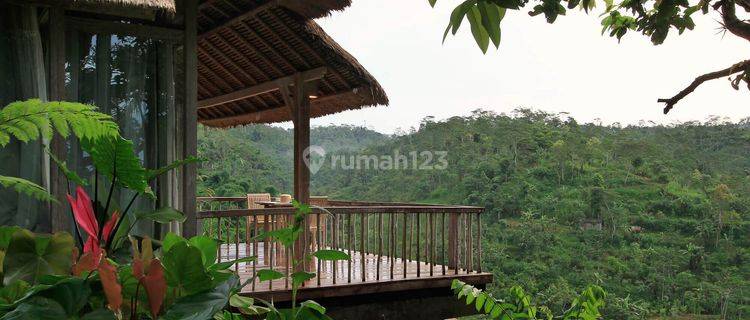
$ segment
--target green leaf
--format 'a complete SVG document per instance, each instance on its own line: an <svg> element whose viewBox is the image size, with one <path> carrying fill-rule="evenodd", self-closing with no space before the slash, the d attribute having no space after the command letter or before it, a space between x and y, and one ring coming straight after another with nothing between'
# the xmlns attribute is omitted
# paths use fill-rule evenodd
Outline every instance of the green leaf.
<svg viewBox="0 0 750 320"><path fill-rule="evenodd" d="M487 32L488 32L489 36L496 48L499 48L500 43L501 39L501 32L500 23L504 17L506 9L498 6L492 3L483 2L479 2L479 9L481 14L482 20L482 25Z"/></svg>
<svg viewBox="0 0 750 320"><path fill-rule="evenodd" d="M298 238L302 230L294 230L293 227L287 227L263 233L261 236L261 238L269 237L270 238L280 242L286 247L292 246Z"/></svg>
<svg viewBox="0 0 750 320"><path fill-rule="evenodd" d="M246 263L251 262L256 260L256 257L243 257L245 258L241 258L230 261L226 261L218 263L212 264L207 268L211 271L214 271L225 270L238 263Z"/></svg>
<svg viewBox="0 0 750 320"><path fill-rule="evenodd" d="M193 156L191 156L184 159L175 161L168 165L157 169L151 170L147 170L145 177L146 180L149 181L167 172L180 167L187 164L198 163L202 161L201 159Z"/></svg>
<svg viewBox="0 0 750 320"><path fill-rule="evenodd" d="M170 232L168 232L162 241L162 244L161 249L163 253L167 252L176 244L182 242L187 242L188 240L174 233ZM216 254L215 252L214 255Z"/></svg>
<svg viewBox="0 0 750 320"><path fill-rule="evenodd" d="M238 294L234 294L230 297L229 302L230 306L238 309L242 313L248 315L259 315L268 313L270 310L264 307L255 305L255 300L249 297L241 296Z"/></svg>
<svg viewBox="0 0 750 320"><path fill-rule="evenodd" d="M208 267L213 265L216 261L218 248L219 244L217 240L204 236L195 236L188 241L190 245L195 247L199 249L202 255L202 259L204 266Z"/></svg>
<svg viewBox="0 0 750 320"><path fill-rule="evenodd" d="M236 275L232 275L228 280L222 283L215 288L207 291L183 297L176 300L166 311L163 317L164 320L203 320L212 318L216 313L221 311L228 303L233 290L238 286L239 279Z"/></svg>
<svg viewBox="0 0 750 320"><path fill-rule="evenodd" d="M37 295L43 297L56 301L63 307L67 315L71 316L78 315L79 311L88 303L89 296L91 295L91 290L84 279L76 278L67 278L45 289L38 292Z"/></svg>
<svg viewBox="0 0 750 320"><path fill-rule="evenodd" d="M147 220L164 224L172 222L184 222L186 218L185 214L173 208L169 207L164 207L154 211L148 212L141 212L136 214L136 220Z"/></svg>
<svg viewBox="0 0 750 320"><path fill-rule="evenodd" d="M62 137L67 137L72 129L73 133L80 139L95 139L105 136L119 136L119 129L110 116L96 111L96 107L72 102L43 102L38 99L29 99L31 100L13 102L0 110L0 148L10 143L10 137L14 137L20 141L26 142L41 138L50 139L54 128Z"/></svg>
<svg viewBox="0 0 750 320"><path fill-rule="evenodd" d="M301 303L300 302L300 306L304 308L308 308L316 311L321 314L321 315L326 313L326 308L314 301L311 300L307 300Z"/></svg>
<svg viewBox="0 0 750 320"><path fill-rule="evenodd" d="M481 312L482 309L486 300L487 300L487 296L483 293L479 293L477 296L475 303L475 307L478 312Z"/></svg>
<svg viewBox="0 0 750 320"><path fill-rule="evenodd" d="M67 316L63 307L57 302L53 300L41 297L35 297L20 304L12 311L4 315L0 320L53 320L66 319Z"/></svg>
<svg viewBox="0 0 750 320"><path fill-rule="evenodd" d="M429 3L431 7L434 7L437 1L438 0L428 0Z"/></svg>
<svg viewBox="0 0 750 320"><path fill-rule="evenodd" d="M489 34L482 25L481 20L482 19L480 11L477 7L472 7L470 11L467 14L467 19L470 23L472 35L474 36L476 42L484 54L486 53L489 45Z"/></svg>
<svg viewBox="0 0 750 320"><path fill-rule="evenodd" d="M57 203L59 202L44 188L35 183L25 179L13 177L4 176L0 176L0 185L6 188L12 188L17 192L38 200L43 201Z"/></svg>
<svg viewBox="0 0 750 320"><path fill-rule="evenodd" d="M146 180L146 171L143 167L140 160L136 155L134 151L132 142L121 137L104 137L106 138L82 140L81 146L83 150L90 154L94 165L100 173L111 179L116 175L116 183L124 187L139 193L148 195L153 198L155 197Z"/></svg>
<svg viewBox="0 0 750 320"><path fill-rule="evenodd" d="M46 275L56 275L69 274L71 267L71 263L72 249L74 245L73 239L69 233L59 233L52 235L35 235L31 232L27 230L18 230L12 236L6 252L3 268L5 272L4 283L7 284L17 280L22 280L32 283L37 283L39 277Z"/></svg>
<svg viewBox="0 0 750 320"><path fill-rule="evenodd" d="M257 273L258 279L261 281L271 281L284 278L286 276L280 272L274 270L268 269L262 269L264 270L259 270Z"/></svg>
<svg viewBox="0 0 750 320"><path fill-rule="evenodd" d="M88 313L81 317L81 320L116 320L117 318L114 313L110 310L108 309L101 308L96 310L95 310Z"/></svg>
<svg viewBox="0 0 750 320"><path fill-rule="evenodd" d="M202 255L199 249L193 246L189 246L187 242L179 242L171 247L170 250L163 254L162 261L168 285L177 288L182 292L187 294L191 294L203 291L211 287L211 279L203 264Z"/></svg>
<svg viewBox="0 0 750 320"><path fill-rule="evenodd" d="M452 12L449 21L449 23L443 38L444 42L450 30L454 36L459 29L462 22L467 13L476 4L476 0L467 0L457 6Z"/></svg>
<svg viewBox="0 0 750 320"><path fill-rule="evenodd" d="M306 281L314 278L316 275L315 273L300 271L296 272L294 272L291 276L293 286L297 287L302 284Z"/></svg>
<svg viewBox="0 0 750 320"><path fill-rule="evenodd" d="M328 261L350 260L352 258L346 253L341 251L335 250L319 250L311 254L315 257L321 260Z"/></svg>

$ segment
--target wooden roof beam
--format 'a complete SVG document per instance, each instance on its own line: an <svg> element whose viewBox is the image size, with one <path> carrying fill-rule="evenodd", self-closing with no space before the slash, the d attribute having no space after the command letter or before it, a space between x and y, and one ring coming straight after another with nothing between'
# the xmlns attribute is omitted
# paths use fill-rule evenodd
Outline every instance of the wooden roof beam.
<svg viewBox="0 0 750 320"><path fill-rule="evenodd" d="M311 101L311 104L318 104L327 102L339 99L343 96L349 95L355 92L365 92L371 89L368 87L358 87L358 88L339 93L329 95L320 97ZM241 115L235 115L223 117L219 117L210 119L201 119L200 122L204 122L209 123L213 122L230 121L245 120L248 114L243 114ZM261 111L254 113L259 115L271 112L275 112L281 109L289 109L288 104L292 102L290 100L287 104L269 109Z"/></svg>
<svg viewBox="0 0 750 320"><path fill-rule="evenodd" d="M198 102L198 108L201 109L249 98L262 94L278 90L281 86L291 84L293 81L295 76L298 75L306 82L316 80L323 78L328 71L327 67L320 67L293 75L266 82L233 92L212 98L202 100Z"/></svg>

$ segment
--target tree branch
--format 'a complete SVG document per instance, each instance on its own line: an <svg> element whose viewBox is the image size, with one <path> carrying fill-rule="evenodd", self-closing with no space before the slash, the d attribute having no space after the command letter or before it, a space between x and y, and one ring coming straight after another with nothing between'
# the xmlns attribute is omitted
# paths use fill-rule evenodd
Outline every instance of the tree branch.
<svg viewBox="0 0 750 320"><path fill-rule="evenodd" d="M723 20L724 26L732 33L749 41L750 41L750 23L745 22L739 19L736 15L735 1L739 1L740 5L747 5L747 1L743 0L724 0L716 4L720 5L720 9Z"/></svg>
<svg viewBox="0 0 750 320"><path fill-rule="evenodd" d="M741 62L740 62L733 65L728 68L705 74L698 77L687 87L671 98L665 99L658 99L658 103L665 103L666 105L663 111L666 115L674 106L677 103L695 90L703 83L707 81L729 76L733 74L743 72L750 68L750 60L746 60Z"/></svg>

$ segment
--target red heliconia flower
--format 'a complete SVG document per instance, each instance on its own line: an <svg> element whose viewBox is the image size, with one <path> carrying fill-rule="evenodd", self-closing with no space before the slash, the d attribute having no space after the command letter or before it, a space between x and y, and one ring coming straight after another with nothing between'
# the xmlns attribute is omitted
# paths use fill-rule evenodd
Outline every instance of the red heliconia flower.
<svg viewBox="0 0 750 320"><path fill-rule="evenodd" d="M66 195L71 206L76 222L80 227L89 236L84 245L83 250L84 254L90 253L95 257L97 262L101 257L103 252L101 248L101 240L108 240L112 233L116 223L119 218L119 213L115 212L105 224L102 231L102 239L99 238L99 234L100 228L95 216L91 199L82 187L78 186L76 190L77 198L74 198L70 195Z"/></svg>

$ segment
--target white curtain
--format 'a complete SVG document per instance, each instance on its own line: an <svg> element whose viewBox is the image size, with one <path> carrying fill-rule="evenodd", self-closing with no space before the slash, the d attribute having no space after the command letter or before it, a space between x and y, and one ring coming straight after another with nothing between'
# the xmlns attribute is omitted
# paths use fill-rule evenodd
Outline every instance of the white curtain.
<svg viewBox="0 0 750 320"><path fill-rule="evenodd" d="M19 6L0 3L0 107L4 107L11 102L35 98L46 100L47 96L42 40L40 35L36 9L30 6ZM45 167L40 142L24 143L13 141L0 151L0 175L21 177L35 182L45 186ZM0 189L0 225L17 225L34 230L43 231L49 229L46 205L8 189Z"/></svg>

